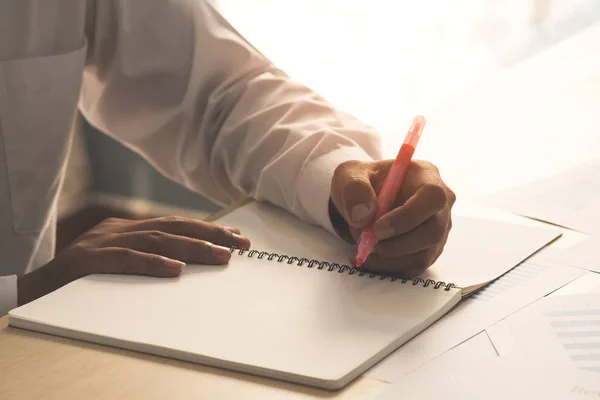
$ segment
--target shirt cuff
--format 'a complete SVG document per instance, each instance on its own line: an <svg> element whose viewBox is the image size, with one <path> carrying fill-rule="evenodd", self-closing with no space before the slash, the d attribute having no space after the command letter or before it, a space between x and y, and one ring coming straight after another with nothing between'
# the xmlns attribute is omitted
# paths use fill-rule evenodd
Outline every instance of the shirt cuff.
<svg viewBox="0 0 600 400"><path fill-rule="evenodd" d="M340 164L346 161L355 160L368 162L374 160L363 149L357 146L353 147L348 146L344 146L322 155L310 161L305 167L298 181L297 196L302 209L308 214L309 219L313 222L318 224L334 235L338 235L332 224L329 214L329 203L331 187L331 183L335 169Z"/></svg>
<svg viewBox="0 0 600 400"><path fill-rule="evenodd" d="M11 310L17 307L17 275L13 276L6 276L0 277L0 317L4 316Z"/></svg>

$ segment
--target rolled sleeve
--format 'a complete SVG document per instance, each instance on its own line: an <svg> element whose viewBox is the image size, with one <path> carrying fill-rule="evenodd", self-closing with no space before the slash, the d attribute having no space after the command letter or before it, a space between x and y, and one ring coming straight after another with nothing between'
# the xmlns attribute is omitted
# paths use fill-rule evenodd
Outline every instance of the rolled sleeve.
<svg viewBox="0 0 600 400"><path fill-rule="evenodd" d="M298 181L298 188L297 195L302 209L309 214L305 217L320 225L332 233L336 234L329 215L328 207L330 195L330 187L334 172L337 166L344 162L349 160L368 161L374 160L363 148L356 146L341 146L314 159L305 166Z"/></svg>

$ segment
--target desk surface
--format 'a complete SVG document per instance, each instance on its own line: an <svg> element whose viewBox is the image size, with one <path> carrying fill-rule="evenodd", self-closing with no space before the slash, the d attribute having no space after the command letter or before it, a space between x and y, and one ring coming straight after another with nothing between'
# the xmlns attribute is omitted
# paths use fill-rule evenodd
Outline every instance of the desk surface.
<svg viewBox="0 0 600 400"><path fill-rule="evenodd" d="M127 398L132 400L141 399L145 400L173 398L178 400L191 399L262 399L373 399L387 384L364 378L359 379L342 391L330 392L203 366L156 357L17 329L8 326L8 317L4 316L0 321L0 399L15 400L43 399L47 400Z"/></svg>

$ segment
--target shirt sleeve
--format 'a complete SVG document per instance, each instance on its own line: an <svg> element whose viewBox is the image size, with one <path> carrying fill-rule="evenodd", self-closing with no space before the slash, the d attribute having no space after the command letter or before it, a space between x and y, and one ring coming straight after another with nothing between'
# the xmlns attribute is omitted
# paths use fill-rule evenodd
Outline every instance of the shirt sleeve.
<svg viewBox="0 0 600 400"><path fill-rule="evenodd" d="M2 211L0 233L0 253L2 257L0 264L0 317L18 305L17 276L25 273L28 267L43 264L53 252L52 227L41 227L48 221L47 213L60 181L58 174L62 171L69 142L68 133L76 107L85 55L84 29L87 3L80 0L10 0L0 2L0 153L0 207Z"/></svg>
<svg viewBox="0 0 600 400"><path fill-rule="evenodd" d="M121 141L142 155L163 174L223 205L229 204L249 195L260 201L268 201L292 212L310 222L319 224L333 232L328 213L330 183L335 166L348 159L369 160L380 158L379 137L373 128L334 108L324 99L306 86L292 80L245 40L207 1L190 0L173 2L158 0L131 1L104 0L96 2L94 17L88 27L89 50L79 107L86 118L95 127Z"/></svg>
<svg viewBox="0 0 600 400"><path fill-rule="evenodd" d="M17 276L0 276L0 317L4 316L12 309L17 307Z"/></svg>

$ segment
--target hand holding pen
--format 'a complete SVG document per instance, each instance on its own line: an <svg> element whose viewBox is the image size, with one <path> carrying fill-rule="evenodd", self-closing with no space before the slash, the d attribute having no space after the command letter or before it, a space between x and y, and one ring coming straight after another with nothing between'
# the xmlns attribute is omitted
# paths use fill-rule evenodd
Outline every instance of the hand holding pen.
<svg viewBox="0 0 600 400"><path fill-rule="evenodd" d="M442 180L438 170L433 164L425 161L413 161L412 157L425 124L424 118L419 116L414 119L395 160L367 162L348 161L337 168L332 181L331 199L340 217L347 222L350 233L358 245L351 250L350 258L356 265L384 273L415 276L420 274L438 258L442 251L451 228L451 210L455 200L455 195Z"/></svg>

